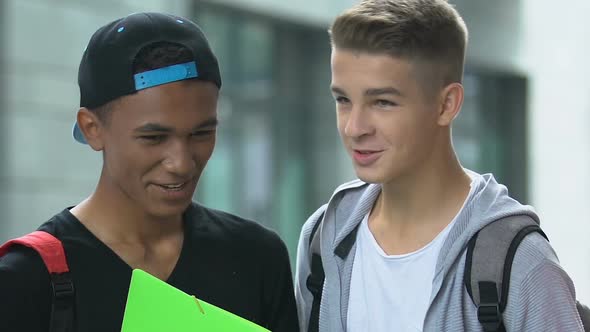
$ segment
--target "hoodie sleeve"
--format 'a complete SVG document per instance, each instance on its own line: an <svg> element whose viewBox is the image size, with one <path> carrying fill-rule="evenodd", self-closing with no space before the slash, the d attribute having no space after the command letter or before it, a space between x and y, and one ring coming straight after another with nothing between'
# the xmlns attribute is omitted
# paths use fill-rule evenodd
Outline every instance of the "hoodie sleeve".
<svg viewBox="0 0 590 332"><path fill-rule="evenodd" d="M297 253L297 258L295 278L295 294L299 319L300 332L307 331L313 298L312 294L307 288L306 283L307 279L311 272L310 236L314 225L318 222L319 218L324 212L326 210L327 204L321 207L312 214L303 225L298 244Z"/></svg>
<svg viewBox="0 0 590 332"><path fill-rule="evenodd" d="M507 331L572 331L584 331L576 306L575 289L572 281L559 264L558 260L553 250L547 241L539 235L535 234L528 237L522 242L518 249L513 263L508 300L506 310L504 314Z"/></svg>

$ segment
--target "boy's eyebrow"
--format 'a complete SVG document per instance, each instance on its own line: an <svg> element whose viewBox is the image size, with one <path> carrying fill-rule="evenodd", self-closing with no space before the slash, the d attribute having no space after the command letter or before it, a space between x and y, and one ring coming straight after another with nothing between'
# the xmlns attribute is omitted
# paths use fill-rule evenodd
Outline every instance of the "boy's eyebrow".
<svg viewBox="0 0 590 332"><path fill-rule="evenodd" d="M331 91L336 94L342 95L346 95L346 93L340 88L336 86L331 86Z"/></svg>
<svg viewBox="0 0 590 332"><path fill-rule="evenodd" d="M389 94L400 96L404 95L398 90L392 87L384 87L382 88L372 88L365 90L364 95L367 96L376 96L380 95ZM343 89L340 88L336 86L332 86L331 89L333 93L341 95L346 95L346 94Z"/></svg>
<svg viewBox="0 0 590 332"><path fill-rule="evenodd" d="M200 124L194 128L195 130L205 128L211 127L215 127L217 126L219 122L217 117L213 117L209 119Z"/></svg>
<svg viewBox="0 0 590 332"><path fill-rule="evenodd" d="M134 131L140 133L154 132L169 133L174 131L174 129L160 124L154 123L147 123L135 129ZM193 128L193 130L197 130L205 128L214 127L218 126L218 121L217 117L213 117L201 123Z"/></svg>
<svg viewBox="0 0 590 332"><path fill-rule="evenodd" d="M159 124L153 123L147 123L135 129L136 132L141 132L139 133L148 132L173 132L172 128L164 126Z"/></svg>
<svg viewBox="0 0 590 332"><path fill-rule="evenodd" d="M366 90L364 94L367 96L376 96L380 95L389 94L400 96L402 96L402 93L398 90L392 87L385 87L383 88L375 88Z"/></svg>

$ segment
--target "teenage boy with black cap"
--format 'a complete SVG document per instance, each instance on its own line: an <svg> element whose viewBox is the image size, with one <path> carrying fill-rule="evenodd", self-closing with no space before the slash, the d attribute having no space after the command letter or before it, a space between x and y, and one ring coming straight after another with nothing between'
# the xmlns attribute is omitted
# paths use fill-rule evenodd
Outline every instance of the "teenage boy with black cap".
<svg viewBox="0 0 590 332"><path fill-rule="evenodd" d="M76 140L103 154L102 172L95 190L86 200L57 214L39 228L62 241L74 291L74 331L120 331L132 268L141 268L187 293L223 308L274 331L298 331L297 320L288 255L285 245L277 235L253 222L194 203L192 197L202 171L210 157L215 145L217 118L216 108L221 81L217 61L199 27L188 19L159 13L136 13L105 25L92 36L79 67L81 101L73 134ZM7 249L0 259L0 326L3 331L48 331L54 299L46 267L36 251L15 245Z"/></svg>

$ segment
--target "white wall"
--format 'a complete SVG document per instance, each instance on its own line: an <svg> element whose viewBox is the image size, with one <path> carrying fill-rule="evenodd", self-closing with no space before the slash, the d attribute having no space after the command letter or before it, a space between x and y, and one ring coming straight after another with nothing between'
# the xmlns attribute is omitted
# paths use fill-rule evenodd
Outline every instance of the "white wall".
<svg viewBox="0 0 590 332"><path fill-rule="evenodd" d="M588 63L590 56L590 23L588 16L590 0L571 0L558 4L554 1L540 0L523 0L523 52L520 65L530 74L531 83L529 112L531 117L529 125L531 196L542 217L543 225L564 267L574 280L579 298L590 304L590 67Z"/></svg>

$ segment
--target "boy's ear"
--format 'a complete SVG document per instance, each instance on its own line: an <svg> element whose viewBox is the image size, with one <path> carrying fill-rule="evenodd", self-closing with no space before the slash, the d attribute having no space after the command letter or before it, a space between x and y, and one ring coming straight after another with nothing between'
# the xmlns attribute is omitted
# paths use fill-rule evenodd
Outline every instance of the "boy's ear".
<svg viewBox="0 0 590 332"><path fill-rule="evenodd" d="M84 107L79 109L77 116L77 121L78 125L86 140L88 144L93 150L98 151L103 150L104 146L104 124L100 120L95 113Z"/></svg>
<svg viewBox="0 0 590 332"><path fill-rule="evenodd" d="M443 89L440 95L440 101L441 101L439 109L438 124L441 126L450 126L453 121L459 113L463 102L464 95L464 91L463 86L459 83L451 83Z"/></svg>

